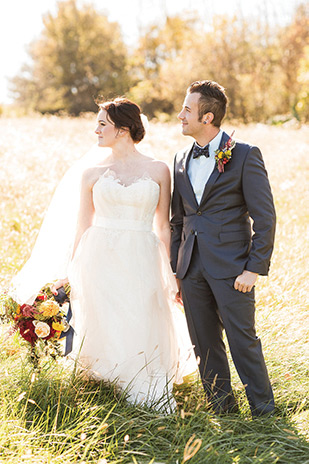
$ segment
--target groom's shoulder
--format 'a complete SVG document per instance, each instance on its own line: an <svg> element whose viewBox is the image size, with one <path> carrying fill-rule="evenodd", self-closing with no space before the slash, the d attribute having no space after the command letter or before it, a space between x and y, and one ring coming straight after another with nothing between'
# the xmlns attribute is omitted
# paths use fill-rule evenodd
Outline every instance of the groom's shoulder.
<svg viewBox="0 0 309 464"><path fill-rule="evenodd" d="M246 153L253 149L259 149L256 145L251 143L247 141L245 141L237 137L233 137L232 135L232 138L236 143L234 150L238 150L244 153ZM227 132L223 131L222 141L226 141L228 140L230 136Z"/></svg>
<svg viewBox="0 0 309 464"><path fill-rule="evenodd" d="M234 139L236 143L235 148L234 150L238 150L244 153L250 151L253 146L253 145L245 141L236 138Z"/></svg>
<svg viewBox="0 0 309 464"><path fill-rule="evenodd" d="M263 159L263 157L260 148L254 144L249 143L241 140L235 139L236 144L234 149L233 150L234 155L238 158L243 162L247 162L249 160L253 161L255 160L259 160Z"/></svg>
<svg viewBox="0 0 309 464"><path fill-rule="evenodd" d="M252 148L252 144L249 143L232 135L232 140L236 142L234 149L235 151L235 149L243 151L248 151ZM222 137L220 145L224 146L224 143L228 141L230 137L230 135L227 131L226 133L223 129L222 133Z"/></svg>
<svg viewBox="0 0 309 464"><path fill-rule="evenodd" d="M236 143L232 153L236 154L241 157L241 158L246 159L249 153L252 153L253 156L256 152L260 153L260 150L256 145L238 138L237 137L233 137L233 139Z"/></svg>

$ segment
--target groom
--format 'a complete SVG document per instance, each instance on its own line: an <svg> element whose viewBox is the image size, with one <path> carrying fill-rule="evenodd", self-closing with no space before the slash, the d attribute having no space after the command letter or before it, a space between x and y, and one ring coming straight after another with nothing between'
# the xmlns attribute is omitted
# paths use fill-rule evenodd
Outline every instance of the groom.
<svg viewBox="0 0 309 464"><path fill-rule="evenodd" d="M223 87L213 81L198 81L191 84L187 91L182 110L178 116L182 123L182 133L194 138L195 142L185 149L177 153L175 159L171 227L172 231L171 264L179 284L191 337L199 363L200 374L206 394L215 411L220 412L236 411L237 407L230 383L230 373L222 334L225 329L233 361L244 385L253 417L273 412L274 399L263 355L260 340L255 333L255 310L254 287L258 275L267 275L273 248L275 229L275 212L271 190L260 150L256 147L239 141L230 152L223 150L227 143L233 145L228 135L219 128L226 111L227 99ZM219 167L215 157L219 157Z"/></svg>

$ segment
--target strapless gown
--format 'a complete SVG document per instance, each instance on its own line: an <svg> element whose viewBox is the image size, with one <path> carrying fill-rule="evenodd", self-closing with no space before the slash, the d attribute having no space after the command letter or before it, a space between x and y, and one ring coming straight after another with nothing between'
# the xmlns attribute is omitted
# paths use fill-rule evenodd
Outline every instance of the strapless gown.
<svg viewBox="0 0 309 464"><path fill-rule="evenodd" d="M112 171L106 171L93 186L93 200L95 208L95 220L93 225L86 230L81 239L70 268L69 277L72 290L71 297L73 313L72 323L75 333L73 344L73 352L79 366L95 378L114 381L126 391L129 401L151 405L163 404L171 394L173 383L181 383L184 375L194 372L197 367L184 315L172 300L175 293L175 279L172 273L164 245L152 231L153 220L161 188L152 178L145 176L126 186L117 179Z"/></svg>

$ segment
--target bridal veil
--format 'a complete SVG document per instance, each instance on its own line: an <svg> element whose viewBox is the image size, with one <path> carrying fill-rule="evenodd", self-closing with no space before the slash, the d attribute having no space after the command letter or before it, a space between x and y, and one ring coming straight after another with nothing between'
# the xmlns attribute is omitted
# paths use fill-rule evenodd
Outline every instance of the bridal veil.
<svg viewBox="0 0 309 464"><path fill-rule="evenodd" d="M67 277L68 269L72 254L75 237L80 200L80 188L82 175L86 168L96 165L110 153L110 148L98 148L96 145L71 167L66 173L57 187L48 208L35 244L30 257L17 275L13 278L9 292L10 296L20 304L32 304L41 288L45 285L59 279Z"/></svg>

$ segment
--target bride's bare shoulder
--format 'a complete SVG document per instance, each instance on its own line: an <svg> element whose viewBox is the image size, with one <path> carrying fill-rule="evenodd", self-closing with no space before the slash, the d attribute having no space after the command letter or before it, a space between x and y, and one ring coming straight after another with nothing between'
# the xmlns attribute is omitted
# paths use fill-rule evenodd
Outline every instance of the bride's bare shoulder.
<svg viewBox="0 0 309 464"><path fill-rule="evenodd" d="M82 177L82 185L87 188L92 188L95 183L96 183L100 176L104 174L108 168L105 166L92 166L94 167L89 167L84 170Z"/></svg>
<svg viewBox="0 0 309 464"><path fill-rule="evenodd" d="M169 169L168 164L163 161L150 156L144 155L143 155L145 162L148 163L151 168L158 170L164 170Z"/></svg>
<svg viewBox="0 0 309 464"><path fill-rule="evenodd" d="M163 180L164 181L170 179L170 170L168 164L163 161L154 158L150 158L149 161L149 171L152 178L157 181L157 183L161 184Z"/></svg>

